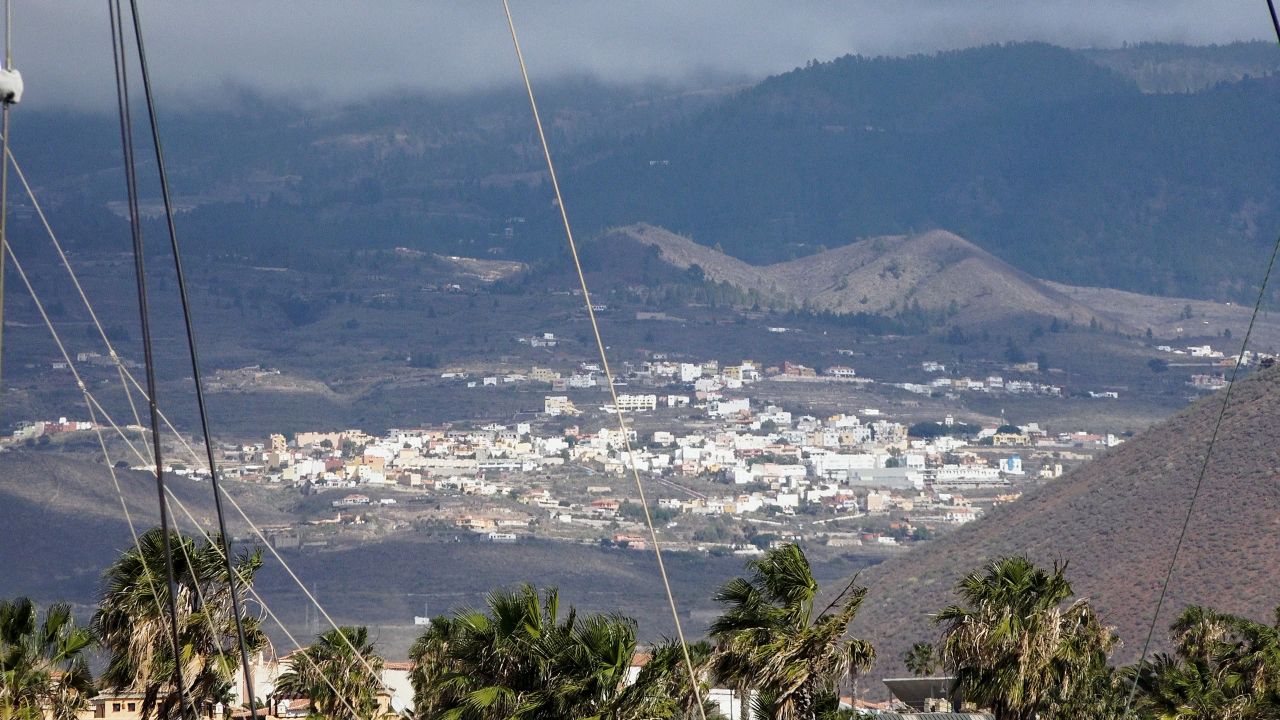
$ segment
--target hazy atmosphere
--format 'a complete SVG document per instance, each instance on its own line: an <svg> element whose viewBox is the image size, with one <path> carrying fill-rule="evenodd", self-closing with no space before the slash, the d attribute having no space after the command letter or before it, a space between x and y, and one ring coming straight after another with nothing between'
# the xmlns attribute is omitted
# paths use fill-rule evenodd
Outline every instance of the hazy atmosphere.
<svg viewBox="0 0 1280 720"><path fill-rule="evenodd" d="M8 28L14 65L0 69L7 191L0 203L0 720L1103 720L1280 720L1280 442L1280 38L1273 0L824 0L762 3L755 0L222 0L16 1ZM529 76L522 76L504 6L512 13Z"/></svg>
<svg viewBox="0 0 1280 720"><path fill-rule="evenodd" d="M923 52L1013 40L1043 40L1071 47L1110 47L1127 42L1160 41L1206 44L1263 38L1268 30L1264 4L1237 0L1137 0L1042 3L954 1L764 3L756 1L604 3L575 0L512 3L535 75L587 75L610 81L663 80L680 82L710 77L762 76L847 53L870 55ZM218 3L141 3L156 80L164 94L210 100L230 86L325 101L403 89L435 91L469 89L511 82L514 70L500 2L413 2L402 0L357 5L329 0L261 3L235 0ZM15 58L28 80L30 103L101 107L110 99L110 56L104 3L24 3L15 8Z"/></svg>

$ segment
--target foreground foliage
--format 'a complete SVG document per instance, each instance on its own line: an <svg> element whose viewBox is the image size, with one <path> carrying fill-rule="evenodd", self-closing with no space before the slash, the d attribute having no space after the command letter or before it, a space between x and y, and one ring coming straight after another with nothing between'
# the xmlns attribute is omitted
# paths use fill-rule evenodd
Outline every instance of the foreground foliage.
<svg viewBox="0 0 1280 720"><path fill-rule="evenodd" d="M724 612L711 625L711 641L689 644L690 674L681 644L670 640L651 647L636 670L637 623L621 615L562 612L558 592L526 585L490 593L483 609L465 609L435 619L410 651L417 718L451 720L688 720L719 717L710 688L731 687L760 720L833 720L858 717L856 711L839 708L838 697L875 661L874 647L847 632L868 592L851 581L818 612L819 587L804 551L789 543L747 563L750 575L729 580L714 595ZM1171 627L1172 651L1138 667L1113 668L1108 657L1120 642L1098 617L1087 599L1075 598L1064 565L1040 568L1024 556L999 558L965 576L956 586L957 603L937 612L938 643L916 643L903 659L912 673L927 676L941 669L954 678L956 695L992 712L998 720L1271 720L1280 717L1280 607L1269 624L1199 606L1187 607ZM0 720L74 720L87 710L96 686L143 693L142 717L174 718L184 715L174 677L162 535L152 529L105 571L99 607L89 628L77 626L67 605L52 605L42 615L29 599L0 600ZM173 534L172 541L184 689L195 710L205 715L217 702L228 703L239 658L227 575L216 543ZM320 635L311 646L288 656L274 696L310 700L309 717L371 720L388 711L380 701L383 664L366 627L342 627ZM262 562L256 551L235 558L243 594ZM258 617L243 616L251 653L266 645ZM95 684L86 657L99 649L105 660L104 672Z"/></svg>
<svg viewBox="0 0 1280 720"><path fill-rule="evenodd" d="M183 694L197 714L217 702L228 701L240 657L228 577L217 539L197 541L179 533L170 534L178 616L178 631L184 694L174 682L176 664L172 644L168 605L170 596L166 575L162 533L157 527L140 536L138 546L127 550L105 571L99 606L91 625L107 657L101 683L117 691L133 690L143 693L142 717L172 718L181 715ZM243 553L235 559L241 603L262 562L260 552ZM258 618L246 612L241 616L249 652L256 652L267 643Z"/></svg>
<svg viewBox="0 0 1280 720"><path fill-rule="evenodd" d="M75 720L78 713L87 707L87 701L94 693L94 684L85 656L93 641L92 634L85 628L77 627L68 604L59 604L49 607L41 618L34 604L27 597L11 601L0 601L0 718L19 720L43 720L46 716L55 720Z"/></svg>
<svg viewBox="0 0 1280 720"><path fill-rule="evenodd" d="M1163 720L1257 720L1280 717L1280 608L1276 609L1274 623L1269 625L1199 606L1190 606L1182 613L1172 626L1174 655L1159 655L1138 674L1137 708L1143 716Z"/></svg>
<svg viewBox="0 0 1280 720"><path fill-rule="evenodd" d="M341 627L319 635L313 644L287 656L288 669L277 679L275 693L278 698L309 698L311 705L309 716L321 718L357 718L365 720L379 715L378 692L381 687L382 658L377 654L366 627Z"/></svg>
<svg viewBox="0 0 1280 720"><path fill-rule="evenodd" d="M747 563L752 577L734 579L722 586L714 598L727 608L712 624L711 635L717 644L713 665L718 678L745 691L754 690L757 716L777 720L809 720L831 705L841 683L870 667L876 655L870 643L847 636L849 626L865 598L866 589L849 584L825 609L815 615L814 601L820 590L808 560L799 546L789 543Z"/></svg>
<svg viewBox="0 0 1280 720"><path fill-rule="evenodd" d="M514 590L490 592L484 610L466 609L436 619L410 650L414 666L412 678L419 717L465 720L487 718L609 718L619 720L680 716L690 710L697 710L678 644L659 647L632 685L625 684L636 646L636 622L619 616L591 614L580 617L572 607L562 616L557 592L525 585ZM693 654L705 657L706 652L695 649Z"/></svg>
<svg viewBox="0 0 1280 720"><path fill-rule="evenodd" d="M1102 625L1086 599L1071 600L1072 589L1065 576L1065 566L1055 566L1051 572L1037 567L1025 557L1014 556L997 560L963 578L956 588L962 603L946 607L933 618L942 628L941 651L944 667L954 675L960 694L979 705L991 708L997 720L1030 720L1035 717L1067 717L1097 689L1097 681L1109 673L1108 655L1118 642L1110 630Z"/></svg>

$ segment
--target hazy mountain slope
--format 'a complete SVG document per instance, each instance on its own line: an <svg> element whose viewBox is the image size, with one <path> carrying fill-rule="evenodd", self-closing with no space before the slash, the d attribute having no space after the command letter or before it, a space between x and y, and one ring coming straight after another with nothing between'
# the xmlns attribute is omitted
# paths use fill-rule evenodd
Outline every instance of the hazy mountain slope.
<svg viewBox="0 0 1280 720"><path fill-rule="evenodd" d="M765 290L776 280L771 274L769 266L754 266L714 248L699 244L688 238L665 229L644 223L615 229L601 238L599 242L606 247L620 242L633 241L658 248L662 260L679 269L687 269L694 265L700 267L709 279L730 283L744 289Z"/></svg>
<svg viewBox="0 0 1280 720"><path fill-rule="evenodd" d="M688 120L622 141L605 153L566 164L565 193L583 227L643 221L674 228L753 263L775 262L868 237L916 233L919 228L946 227L1036 277L1075 284L1107 286L1148 293L1241 298L1249 293L1242 276L1264 257L1280 221L1280 116L1274 108L1280 77L1268 74L1181 94L1144 94L1132 81L1071 50L1036 44L1015 44L904 58L844 57L773 77ZM1186 50L1186 66L1195 65L1195 49Z"/></svg>
<svg viewBox="0 0 1280 720"><path fill-rule="evenodd" d="M132 539L116 492L105 465L52 451L13 450L0 455L0 598L25 593L45 600L62 599L81 604L91 601L101 572ZM116 473L135 526L141 532L159 523L156 489L152 475L122 469ZM167 484L202 525L210 528L215 521L210 483L170 477ZM253 502L243 486L232 490L257 524L271 524L282 516L269 505ZM228 527L233 535L249 535L248 525L229 514ZM191 524L175 504L179 524L190 533Z"/></svg>
<svg viewBox="0 0 1280 720"><path fill-rule="evenodd" d="M890 314L916 304L926 310L950 313L956 323L990 323L1016 316L1036 315L1086 323L1095 317L1106 318L1106 314L1075 300L1059 289L1014 268L962 238L942 230L919 235L876 238L773 265L754 266L666 230L641 223L615 230L600 240L604 244L632 241L657 247L661 258L676 268L700 267L708 278L785 299L793 305L842 313Z"/></svg>
<svg viewBox="0 0 1280 720"><path fill-rule="evenodd" d="M1121 48L1089 49L1080 51L1088 58L1133 80L1144 93L1178 93L1198 91L1217 84L1270 74L1280 70L1280 56L1272 42L1254 41L1196 47L1163 43L1142 43Z"/></svg>
<svg viewBox="0 0 1280 720"><path fill-rule="evenodd" d="M881 659L875 672L882 677L901 672L901 655L912 642L937 638L928 616L951 601L953 583L964 573L997 556L1025 552L1038 562L1070 561L1069 575L1078 595L1092 597L1105 620L1116 627L1125 644L1118 654L1121 661L1133 661L1141 646L1222 398L1218 395L1206 399L1107 453L1101 458L958 531L868 571L862 578L872 590L853 630L875 642ZM1236 387L1157 630L1159 640L1178 611L1187 604L1200 603L1266 620L1280 599L1273 591L1280 583L1280 548L1274 538L1280 519L1280 443L1275 442L1280 421L1280 367L1245 379Z"/></svg>
<svg viewBox="0 0 1280 720"><path fill-rule="evenodd" d="M1035 278L1016 269L957 235L943 231L932 231L921 235L890 237L860 241L844 247L773 266L773 273L816 307L842 312L883 312L917 302L926 309L947 309L954 301L956 309L970 319L995 318L1012 313L1053 315L1076 322L1088 322L1096 311L1074 301Z"/></svg>
<svg viewBox="0 0 1280 720"><path fill-rule="evenodd" d="M1048 286L1078 302L1093 308L1105 308L1106 315L1123 326L1152 329L1156 337L1176 337L1186 335L1218 334L1225 328L1247 328L1253 308L1252 302L1240 303L1220 303L1187 298L1147 295L1105 288L1073 286L1046 281ZM1264 306L1256 322L1251 346L1263 349L1280 347L1280 313Z"/></svg>
<svg viewBox="0 0 1280 720"><path fill-rule="evenodd" d="M539 93L572 219L582 235L625 223L646 222L673 228L753 263L778 262L868 237L914 234L924 228L947 227L1037 278L1152 293L1240 299L1249 293L1248 274L1280 225L1280 78L1266 74L1268 45L1249 45L1229 51L1177 46L1085 53L1031 42L898 58L844 57L783 73L744 89L603 85L586 80L546 83ZM232 94L215 108L166 102L163 130L184 240L190 253L243 257L247 263L327 271L346 262L351 249L405 247L446 254L538 261L560 252L559 224L523 95L515 86L466 95L380 98L359 104L302 108L264 98ZM115 114L84 115L46 109L34 102L14 134L16 149L64 241L73 246L127 248ZM1147 95L1134 78L1172 76L1195 92ZM15 240L35 244L43 229L29 213L17 213L11 222ZM147 175L142 188L146 209L158 210L158 190Z"/></svg>

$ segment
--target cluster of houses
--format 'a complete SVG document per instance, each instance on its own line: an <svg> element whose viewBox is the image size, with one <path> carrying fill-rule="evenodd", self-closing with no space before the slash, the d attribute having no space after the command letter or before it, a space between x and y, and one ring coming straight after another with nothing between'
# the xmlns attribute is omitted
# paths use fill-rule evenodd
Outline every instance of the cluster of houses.
<svg viewBox="0 0 1280 720"><path fill-rule="evenodd" d="M659 353L652 359L634 366L625 364L625 375L629 382L657 386L678 385L691 386L699 400L706 400L724 390L736 390L764 379L867 382L872 380L858 377L854 368L843 365L834 365L826 368L820 373L813 368L788 361L778 366L764 367L748 358L737 364L721 366L716 360L701 362L676 362L663 359ZM505 372L472 379L469 372L452 370L441 373L441 379L465 382L468 387L494 387L516 383L548 384L553 392L599 387L605 384L599 363L583 362L569 372L534 365L528 372ZM536 347L554 347L558 341L551 332L540 337L518 338L518 342Z"/></svg>
<svg viewBox="0 0 1280 720"><path fill-rule="evenodd" d="M724 399L709 391L698 405L715 423L709 428L651 431L641 437L632 429L625 438L604 419L595 431L574 424L541 434L528 422L457 429L450 427L392 430L378 437L356 430L298 433L290 440L276 433L264 444L241 446L231 470L246 479L323 489L401 488L493 500L453 517L454 526L504 541L530 529L538 517L550 523L605 530L617 527L623 500L610 497L608 485L588 486L589 501L557 491L548 473L567 464L620 478L632 470L667 483L669 497L656 498L657 506L670 512L712 516L793 515L811 506L840 514L906 513L933 522L960 524L980 515L965 493L1006 494L1014 481L1026 475L1021 453L1055 454L1067 459L1119 443L1115 436L1080 433L1049 434L1036 424L982 428L975 437L910 437L906 425L883 418L875 408L824 417L794 414L777 406L753 407L749 398ZM638 411L689 400L688 396L649 395L619 395L624 411ZM332 506L357 518L362 510L387 502L357 491L332 501ZM571 415L579 412L565 396L545 397L547 415ZM1062 462L1041 462L1038 475L1047 479L1062 474ZM689 479L708 480L723 492L699 492L683 484ZM614 538L629 547L643 547L643 539ZM529 511L512 510L511 498L521 501ZM953 425L949 416L937 424Z"/></svg>
<svg viewBox="0 0 1280 720"><path fill-rule="evenodd" d="M967 392L1029 394L1057 397L1063 396L1063 390L1061 386L1025 380L1007 380L1000 376L992 375L984 379L940 377L933 379L927 383L913 383L909 382L895 383L894 386L916 394L927 395Z"/></svg>
<svg viewBox="0 0 1280 720"><path fill-rule="evenodd" d="M34 440L43 436L50 436L65 433L94 430L96 425L90 421L69 420L65 417L61 417L54 421L48 420L22 421L17 423L10 437L13 442L24 442L28 440Z"/></svg>
<svg viewBox="0 0 1280 720"><path fill-rule="evenodd" d="M1229 355L1206 344L1197 346L1186 346L1182 348L1176 348L1170 345L1158 345L1154 348L1163 353L1195 359L1215 361L1218 366L1230 368L1235 366L1238 360L1241 365L1247 367L1257 363L1266 367L1274 363L1276 356L1270 353L1247 350L1241 355Z"/></svg>

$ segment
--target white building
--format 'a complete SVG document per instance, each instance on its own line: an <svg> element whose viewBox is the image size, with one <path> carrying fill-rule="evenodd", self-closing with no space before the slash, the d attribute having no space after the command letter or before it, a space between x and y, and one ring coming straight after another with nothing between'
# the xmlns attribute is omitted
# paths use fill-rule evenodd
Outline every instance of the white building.
<svg viewBox="0 0 1280 720"><path fill-rule="evenodd" d="M617 396L617 409L624 412L651 411L656 409L657 405L657 396L653 394L622 394Z"/></svg>
<svg viewBox="0 0 1280 720"><path fill-rule="evenodd" d="M736 415L750 412L749 398L737 398L735 399L720 400L712 402L708 407L708 413L713 416L723 417Z"/></svg>
<svg viewBox="0 0 1280 720"><path fill-rule="evenodd" d="M564 415L574 415L579 413L576 408L567 396L544 396L544 414L555 416Z"/></svg>
<svg viewBox="0 0 1280 720"><path fill-rule="evenodd" d="M690 363L681 363L679 369L679 375L681 382L693 382L702 377L702 366Z"/></svg>

